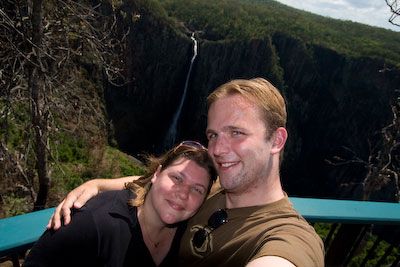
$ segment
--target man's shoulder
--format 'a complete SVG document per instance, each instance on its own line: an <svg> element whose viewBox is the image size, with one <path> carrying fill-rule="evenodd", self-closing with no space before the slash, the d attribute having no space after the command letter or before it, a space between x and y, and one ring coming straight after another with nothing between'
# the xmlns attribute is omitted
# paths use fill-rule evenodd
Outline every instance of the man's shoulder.
<svg viewBox="0 0 400 267"><path fill-rule="evenodd" d="M323 242L314 229L291 205L287 206L285 205L283 210L276 210L275 212L268 214L265 218L258 221L260 224L255 228L262 233L258 244L259 244L253 259L260 257L273 255L281 257L295 263L296 266L323 266L324 250ZM263 227L269 230L262 230Z"/></svg>

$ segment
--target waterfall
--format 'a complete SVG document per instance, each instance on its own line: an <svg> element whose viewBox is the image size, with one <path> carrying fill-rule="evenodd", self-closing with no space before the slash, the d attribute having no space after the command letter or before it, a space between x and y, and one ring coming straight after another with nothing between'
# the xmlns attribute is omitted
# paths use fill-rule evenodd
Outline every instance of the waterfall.
<svg viewBox="0 0 400 267"><path fill-rule="evenodd" d="M197 41L195 38L194 32L193 34L192 32L191 39L193 42L193 55L191 60L189 69L187 74L186 77L184 88L181 100L177 109L173 117L173 119L165 137L163 147L164 145L164 149L168 149L172 147L175 143L176 142L177 126L178 122L182 109L186 97L187 89L194 61L197 56Z"/></svg>

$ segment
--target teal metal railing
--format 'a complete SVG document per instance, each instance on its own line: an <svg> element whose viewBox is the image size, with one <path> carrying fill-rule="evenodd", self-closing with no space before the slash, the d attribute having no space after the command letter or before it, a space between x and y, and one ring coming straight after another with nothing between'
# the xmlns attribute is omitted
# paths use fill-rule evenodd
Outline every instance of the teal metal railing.
<svg viewBox="0 0 400 267"><path fill-rule="evenodd" d="M377 202L363 201L343 200L300 198L290 198L296 209L311 223L318 229L315 224L327 223L329 228L328 233L322 235L324 241L326 254L325 258L326 266L381 266L400 267L400 203ZM390 233L390 238L386 238L382 233Z"/></svg>
<svg viewBox="0 0 400 267"><path fill-rule="evenodd" d="M320 227L320 223L329 228L323 236L326 250L326 266L395 266L400 266L400 203L375 202L325 199L303 198L291 197L292 204L302 215L306 219L316 227ZM54 208L51 208L18 216L0 219L0 262L12 261L14 266L19 266L19 259L23 258L26 252L42 234ZM378 235L373 240L368 240L379 226L391 227L391 238L394 242L388 243ZM376 254L382 242L386 242L384 253L377 258ZM352 261L356 255L360 255L361 248L366 249L363 256L356 264ZM388 265L388 257L394 260ZM365 246L369 242L370 246Z"/></svg>

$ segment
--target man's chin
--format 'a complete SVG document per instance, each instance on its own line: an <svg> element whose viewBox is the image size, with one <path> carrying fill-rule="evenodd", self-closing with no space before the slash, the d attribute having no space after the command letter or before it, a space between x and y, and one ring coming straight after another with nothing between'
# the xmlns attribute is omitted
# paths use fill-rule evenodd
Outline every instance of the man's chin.
<svg viewBox="0 0 400 267"><path fill-rule="evenodd" d="M234 190L235 186L233 185L232 184L231 180L230 178L226 178L226 179L220 177L220 183L222 188L226 190L224 191L229 191Z"/></svg>

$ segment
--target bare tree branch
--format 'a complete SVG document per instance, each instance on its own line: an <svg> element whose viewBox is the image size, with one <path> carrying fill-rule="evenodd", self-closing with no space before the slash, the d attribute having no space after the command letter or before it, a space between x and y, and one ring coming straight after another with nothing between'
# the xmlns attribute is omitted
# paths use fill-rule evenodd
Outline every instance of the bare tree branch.
<svg viewBox="0 0 400 267"><path fill-rule="evenodd" d="M398 177L400 172L400 115L400 97L397 97L391 107L392 109L393 119L387 126L383 127L379 133L380 138L373 146L371 142L369 142L370 152L367 160L361 158L350 148L344 147L344 150L348 156L344 157L334 157L330 160L325 161L331 165L336 167L345 166L361 166L366 172L364 179L360 182L345 182L340 185L345 187L354 186L362 185L363 193L362 199L366 200L370 199L372 193L380 190L389 183L392 182L395 193L394 197L396 201L399 201L400 193L400 189Z"/></svg>
<svg viewBox="0 0 400 267"><path fill-rule="evenodd" d="M400 15L400 5L398 4L398 0L385 0L387 5L390 7L390 10L392 14L389 19L389 22L393 24L393 25L400 26L400 22L394 21L397 20Z"/></svg>

